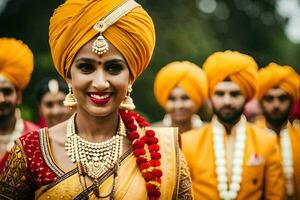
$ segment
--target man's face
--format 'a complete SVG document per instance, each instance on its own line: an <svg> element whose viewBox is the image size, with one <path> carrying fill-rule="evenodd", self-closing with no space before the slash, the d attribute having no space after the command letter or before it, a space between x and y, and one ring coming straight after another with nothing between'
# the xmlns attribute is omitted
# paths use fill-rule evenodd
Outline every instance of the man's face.
<svg viewBox="0 0 300 200"><path fill-rule="evenodd" d="M20 91L17 91L17 90L13 84L8 81L4 80L0 80L0 120L5 121L5 119L6 119L11 116L14 115L17 105L21 102L21 98Z"/></svg>
<svg viewBox="0 0 300 200"><path fill-rule="evenodd" d="M285 122L288 118L288 114L292 106L292 101L289 95L285 91L280 88L276 87L278 88L273 88L267 91L265 95L263 97L261 101L261 105L265 116L267 121L272 124L276 124L280 125Z"/></svg>
<svg viewBox="0 0 300 200"><path fill-rule="evenodd" d="M166 112L170 114L171 116L172 122L176 123L177 124L181 124L185 122L187 122L191 120L193 114L197 111L197 107L193 101L187 94L182 87L175 87L171 92L169 96L168 100L166 104Z"/></svg>
<svg viewBox="0 0 300 200"><path fill-rule="evenodd" d="M246 99L241 92L240 88L235 82L231 81L223 81L216 85L216 87L214 93L212 97L212 103L214 112L217 116L220 121L225 123L228 124L233 124L237 122L242 114L246 100Z"/></svg>

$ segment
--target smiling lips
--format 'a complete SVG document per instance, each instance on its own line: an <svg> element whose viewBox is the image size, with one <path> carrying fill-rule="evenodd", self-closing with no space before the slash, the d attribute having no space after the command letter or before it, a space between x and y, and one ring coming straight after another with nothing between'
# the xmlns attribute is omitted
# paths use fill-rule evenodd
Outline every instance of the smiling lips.
<svg viewBox="0 0 300 200"><path fill-rule="evenodd" d="M90 92L92 93L88 93L88 95L91 101L96 104L99 105L104 105L108 103L110 101L111 97L111 93L94 93Z"/></svg>

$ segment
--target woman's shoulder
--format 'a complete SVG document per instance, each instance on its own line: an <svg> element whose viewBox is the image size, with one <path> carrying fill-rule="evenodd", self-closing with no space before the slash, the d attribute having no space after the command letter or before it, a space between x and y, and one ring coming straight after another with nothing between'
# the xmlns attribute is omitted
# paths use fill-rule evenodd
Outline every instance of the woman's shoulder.
<svg viewBox="0 0 300 200"><path fill-rule="evenodd" d="M165 137L176 136L177 138L178 134L178 128L176 127L152 127L151 125L151 127L156 133L158 137Z"/></svg>
<svg viewBox="0 0 300 200"><path fill-rule="evenodd" d="M179 137L178 128L172 127L156 127L152 128L155 131L157 139L158 138L160 146L164 146L164 148L170 148L176 150L179 146Z"/></svg>
<svg viewBox="0 0 300 200"><path fill-rule="evenodd" d="M63 122L58 124L48 129L49 139L51 142L56 143L62 144L65 143L66 133L67 125L67 121L65 121Z"/></svg>
<svg viewBox="0 0 300 200"><path fill-rule="evenodd" d="M38 130L28 132L20 137L19 140L23 147L30 146L39 146L38 143L45 137L50 139L48 140L52 142L56 142L60 143L65 142L66 131L67 121L60 123L50 128L46 127Z"/></svg>
<svg viewBox="0 0 300 200"><path fill-rule="evenodd" d="M30 131L21 136L20 136L19 140L23 146L30 145L28 144L38 142L40 131L42 129L37 129L39 130Z"/></svg>

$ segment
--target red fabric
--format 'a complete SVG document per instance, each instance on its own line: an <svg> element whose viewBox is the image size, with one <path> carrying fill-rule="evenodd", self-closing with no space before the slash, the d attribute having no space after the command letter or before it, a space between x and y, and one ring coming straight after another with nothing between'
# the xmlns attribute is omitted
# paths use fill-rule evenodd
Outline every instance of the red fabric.
<svg viewBox="0 0 300 200"><path fill-rule="evenodd" d="M46 121L44 116L39 116L39 119L37 125L41 128L47 127Z"/></svg>
<svg viewBox="0 0 300 200"><path fill-rule="evenodd" d="M21 135L21 136L27 133L27 132L34 131L38 130L40 127L31 122L24 120L23 119L24 123L24 129ZM0 172L2 171L5 165L5 163L9 156L9 152L6 152L2 158L0 160Z"/></svg>
<svg viewBox="0 0 300 200"><path fill-rule="evenodd" d="M23 147L25 154L27 158L27 170L33 175L37 185L40 186L46 185L56 180L57 178L56 174L48 167L43 158L42 155L40 147L39 137L39 133L38 131L34 131L26 134L19 138Z"/></svg>
<svg viewBox="0 0 300 200"><path fill-rule="evenodd" d="M290 115L291 118L299 119L300 117L300 98L299 101L295 104L291 110Z"/></svg>
<svg viewBox="0 0 300 200"><path fill-rule="evenodd" d="M40 129L41 128L37 125L29 121L24 120L24 130L22 134L23 135L29 132L36 131Z"/></svg>

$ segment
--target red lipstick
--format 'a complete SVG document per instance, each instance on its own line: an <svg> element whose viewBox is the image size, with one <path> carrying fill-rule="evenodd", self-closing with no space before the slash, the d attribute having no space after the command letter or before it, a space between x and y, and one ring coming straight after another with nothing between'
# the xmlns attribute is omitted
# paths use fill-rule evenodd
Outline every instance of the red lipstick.
<svg viewBox="0 0 300 200"><path fill-rule="evenodd" d="M110 100L111 98L111 94L109 93L104 93L94 92L90 92L92 93L88 93L88 95L91 101L96 104L99 105L103 105L107 104Z"/></svg>

